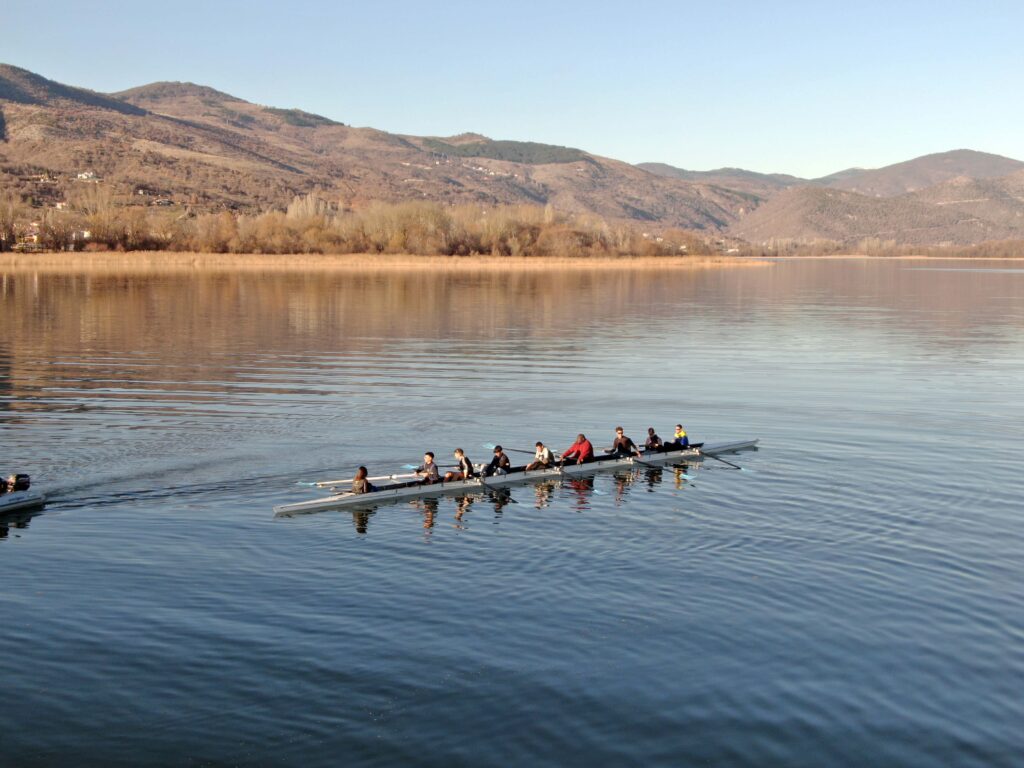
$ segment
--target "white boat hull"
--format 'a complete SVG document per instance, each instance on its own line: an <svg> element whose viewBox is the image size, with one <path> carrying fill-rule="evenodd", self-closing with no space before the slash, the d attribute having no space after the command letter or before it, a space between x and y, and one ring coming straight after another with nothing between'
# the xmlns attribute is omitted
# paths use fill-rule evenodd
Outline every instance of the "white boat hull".
<svg viewBox="0 0 1024 768"><path fill-rule="evenodd" d="M11 512L37 508L44 506L46 501L46 495L40 492L28 490L29 491L17 491L0 495L0 514Z"/></svg>
<svg viewBox="0 0 1024 768"><path fill-rule="evenodd" d="M589 475L597 472L637 466L659 466L672 463L700 461L705 454L711 456L756 448L758 439L739 442L710 445L699 448L688 448L680 451L644 453L642 457L605 458L579 465L573 464L548 469L515 472L504 475L423 485L400 485L380 488L372 493L358 494L347 492L305 502L274 507L275 516L284 517L349 507L373 507L405 499L473 492L566 477Z"/></svg>

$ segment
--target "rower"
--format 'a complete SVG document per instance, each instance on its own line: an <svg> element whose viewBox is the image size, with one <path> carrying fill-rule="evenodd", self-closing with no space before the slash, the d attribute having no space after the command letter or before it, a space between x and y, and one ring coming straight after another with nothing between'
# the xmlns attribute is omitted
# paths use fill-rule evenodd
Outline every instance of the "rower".
<svg viewBox="0 0 1024 768"><path fill-rule="evenodd" d="M416 468L415 472L416 476L423 475L423 479L419 482L424 485L434 484L441 481L437 466L434 461L434 453L429 451L424 454L423 464Z"/></svg>
<svg viewBox="0 0 1024 768"><path fill-rule="evenodd" d="M457 462L457 469L446 473L444 480L447 482L454 480L466 480L475 477L475 471L472 463L465 454L463 448L456 448L453 454Z"/></svg>
<svg viewBox="0 0 1024 768"><path fill-rule="evenodd" d="M639 457L642 454L630 437L625 436L623 427L619 426L615 428L616 437L611 448L605 451L615 457L623 457L628 456L632 453Z"/></svg>
<svg viewBox="0 0 1024 768"><path fill-rule="evenodd" d="M502 446L496 445L494 449L494 456L484 469L482 473L484 477L490 477L494 475L506 475L511 467L511 463L508 457L504 452Z"/></svg>
<svg viewBox="0 0 1024 768"><path fill-rule="evenodd" d="M368 471L365 466L360 466L352 482L352 493L358 494L373 493L376 489L367 479Z"/></svg>
<svg viewBox="0 0 1024 768"><path fill-rule="evenodd" d="M649 451L659 451L662 447L663 444L661 438L656 433L653 427L649 427L647 431L648 435L645 441L645 448Z"/></svg>
<svg viewBox="0 0 1024 768"><path fill-rule="evenodd" d="M566 460L575 461L576 464L582 464L593 460L594 453L592 444L587 439L584 434L580 433L577 437L575 443L568 449L562 453L561 464L564 464Z"/></svg>
<svg viewBox="0 0 1024 768"><path fill-rule="evenodd" d="M554 459L552 452L539 440L536 444L535 460L526 467L526 471L549 468L553 465Z"/></svg>
<svg viewBox="0 0 1024 768"><path fill-rule="evenodd" d="M686 432L681 424L676 424L674 435L672 442L666 445L666 448L673 446L684 448L689 445L689 440Z"/></svg>

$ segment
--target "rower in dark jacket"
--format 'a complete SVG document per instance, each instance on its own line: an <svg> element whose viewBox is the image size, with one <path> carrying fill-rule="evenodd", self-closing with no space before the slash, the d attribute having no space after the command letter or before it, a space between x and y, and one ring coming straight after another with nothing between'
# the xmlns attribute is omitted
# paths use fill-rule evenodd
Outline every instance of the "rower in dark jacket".
<svg viewBox="0 0 1024 768"><path fill-rule="evenodd" d="M639 449L629 437L625 436L623 428L620 426L615 428L616 437L611 448L607 452L616 457L624 457L633 454L639 457L641 453Z"/></svg>
<svg viewBox="0 0 1024 768"><path fill-rule="evenodd" d="M436 464L434 461L434 456L433 452L426 452L424 455L424 463L416 468L415 472L417 476L423 475L423 479L419 483L426 485L432 484L440 482L440 475Z"/></svg>
<svg viewBox="0 0 1024 768"><path fill-rule="evenodd" d="M645 448L649 451L657 451L661 449L663 444L661 438L656 433L653 427L649 427L647 431L648 435L645 444Z"/></svg>
<svg viewBox="0 0 1024 768"><path fill-rule="evenodd" d="M489 464L484 468L482 473L484 477L490 477L496 474L501 475L507 474L511 466L511 463L508 457L503 451L502 446L498 445L494 449L494 456Z"/></svg>

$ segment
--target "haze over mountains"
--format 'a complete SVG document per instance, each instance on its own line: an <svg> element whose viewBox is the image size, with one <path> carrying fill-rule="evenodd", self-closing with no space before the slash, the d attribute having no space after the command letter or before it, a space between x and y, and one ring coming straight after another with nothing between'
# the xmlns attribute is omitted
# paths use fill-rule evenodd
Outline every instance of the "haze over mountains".
<svg viewBox="0 0 1024 768"><path fill-rule="evenodd" d="M252 212L286 205L294 196L314 192L343 207L361 208L376 200L428 199L442 203L549 204L564 212L643 222L652 227L680 227L760 242L829 240L854 245L867 237L912 245L944 244L965 245L990 240L1024 238L1024 162L964 149L918 158L880 169L850 169L817 180L728 168L711 171L689 171L658 163L632 165L572 148L526 142L496 141L472 133L453 137L418 137L353 127L305 111L259 106L204 86L187 83L154 83L114 94L102 94L57 83L25 70L0 64L0 189L14 191L50 206L73 194L78 174L92 172L120 194L172 201L194 211L231 210Z"/></svg>

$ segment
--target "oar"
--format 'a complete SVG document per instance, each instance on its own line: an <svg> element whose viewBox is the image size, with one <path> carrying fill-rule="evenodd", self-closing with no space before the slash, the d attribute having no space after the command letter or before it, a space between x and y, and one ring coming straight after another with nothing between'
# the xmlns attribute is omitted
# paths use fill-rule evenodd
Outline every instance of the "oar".
<svg viewBox="0 0 1024 768"><path fill-rule="evenodd" d="M371 481L395 480L415 477L416 475L412 473L405 473L401 474L396 474L368 477L364 480ZM323 481L315 483L317 487L325 487L339 485L347 482L351 482L352 478L346 480L332 481Z"/></svg>
<svg viewBox="0 0 1024 768"><path fill-rule="evenodd" d="M406 465L402 465L402 469L413 470L417 470L421 465L404 464ZM439 465L435 465L440 469L450 469L457 468L458 465Z"/></svg>
<svg viewBox="0 0 1024 768"><path fill-rule="evenodd" d="M503 448L504 451L508 451L528 454L533 455L535 454L535 451L531 450L512 448ZM493 451L498 445L491 443L483 443L480 447Z"/></svg>
<svg viewBox="0 0 1024 768"><path fill-rule="evenodd" d="M713 454L707 453L700 451L700 455L712 458L725 464L737 470L744 471L749 471L740 466L719 457Z"/></svg>
<svg viewBox="0 0 1024 768"><path fill-rule="evenodd" d="M321 488L335 486L351 482L354 478L349 476L349 478L327 481L317 481L313 482L303 481L296 481L296 485ZM406 478L416 476L413 474L389 474L391 475L369 477L365 478L368 481L393 480Z"/></svg>

